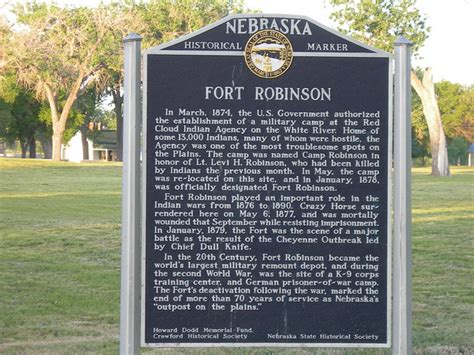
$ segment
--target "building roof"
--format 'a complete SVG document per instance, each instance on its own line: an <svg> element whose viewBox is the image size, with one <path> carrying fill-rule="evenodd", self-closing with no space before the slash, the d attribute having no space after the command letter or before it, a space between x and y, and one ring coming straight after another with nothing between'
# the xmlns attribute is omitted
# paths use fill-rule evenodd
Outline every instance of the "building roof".
<svg viewBox="0 0 474 355"><path fill-rule="evenodd" d="M94 149L101 149L116 150L117 148L117 131L113 130L102 130L98 131L95 131L92 135L91 133L91 138L94 144Z"/></svg>

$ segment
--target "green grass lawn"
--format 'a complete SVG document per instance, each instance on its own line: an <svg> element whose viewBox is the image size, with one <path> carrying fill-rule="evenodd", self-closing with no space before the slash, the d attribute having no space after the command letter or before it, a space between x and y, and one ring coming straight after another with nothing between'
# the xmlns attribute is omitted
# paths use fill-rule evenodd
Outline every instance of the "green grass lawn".
<svg viewBox="0 0 474 355"><path fill-rule="evenodd" d="M121 166L117 164L80 164L54 163L38 160L0 159L0 353L44 354L97 353L118 353L119 296L120 292L120 244ZM449 178L432 178L427 169L415 169L413 177L413 242L414 346L417 354L474 354L474 224L474 169L452 168L453 176ZM177 351L172 349L154 353L231 354L367 354L368 350L321 350L267 349L258 350L226 349ZM371 351L373 355L390 351Z"/></svg>

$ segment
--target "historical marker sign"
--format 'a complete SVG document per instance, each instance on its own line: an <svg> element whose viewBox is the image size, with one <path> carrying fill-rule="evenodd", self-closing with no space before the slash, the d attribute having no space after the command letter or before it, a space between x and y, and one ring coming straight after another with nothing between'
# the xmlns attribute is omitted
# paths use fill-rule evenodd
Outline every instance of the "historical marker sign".
<svg viewBox="0 0 474 355"><path fill-rule="evenodd" d="M183 38L147 51L145 55L144 118L144 212L143 343L149 346L268 346L389 346L390 304L389 171L390 167L391 55L353 41L306 18L283 16L237 15L225 19Z"/></svg>

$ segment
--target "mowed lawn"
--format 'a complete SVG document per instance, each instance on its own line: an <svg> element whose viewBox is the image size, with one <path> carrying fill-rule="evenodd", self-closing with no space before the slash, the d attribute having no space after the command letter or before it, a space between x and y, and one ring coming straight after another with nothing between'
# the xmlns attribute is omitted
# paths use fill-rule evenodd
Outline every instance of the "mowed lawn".
<svg viewBox="0 0 474 355"><path fill-rule="evenodd" d="M86 353L113 354L118 353L120 270L121 165L115 163L93 164L54 163L38 160L0 159L0 353L15 354L57 354ZM449 178L430 178L428 169L414 169L413 182L413 246L414 342L415 352L421 354L474 354L474 169L452 168L453 176ZM265 349L162 350L153 353L172 354L372 354L387 353L391 351L294 349Z"/></svg>

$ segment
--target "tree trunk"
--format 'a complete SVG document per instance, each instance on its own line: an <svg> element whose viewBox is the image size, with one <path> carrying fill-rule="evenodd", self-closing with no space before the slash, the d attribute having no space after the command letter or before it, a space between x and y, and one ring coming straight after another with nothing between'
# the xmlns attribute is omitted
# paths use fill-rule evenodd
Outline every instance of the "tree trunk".
<svg viewBox="0 0 474 355"><path fill-rule="evenodd" d="M43 153L44 155L44 159L51 159L52 157L52 144L51 137L49 134L45 134L45 132L38 130L37 129L36 134L36 135L39 140L42 147Z"/></svg>
<svg viewBox="0 0 474 355"><path fill-rule="evenodd" d="M32 138L29 141L29 158L37 159L36 158L36 141L34 137L30 137Z"/></svg>
<svg viewBox="0 0 474 355"><path fill-rule="evenodd" d="M20 139L19 142L20 142L21 152L21 157L22 159L26 158L27 151L28 145L28 140L24 139Z"/></svg>
<svg viewBox="0 0 474 355"><path fill-rule="evenodd" d="M67 112L64 108L59 119L57 119L55 124L53 124L52 147L52 160L57 162L61 161L61 152L62 140L66 127L66 120L69 113L69 109Z"/></svg>
<svg viewBox="0 0 474 355"><path fill-rule="evenodd" d="M122 162L123 154L123 112L122 108L123 102L123 98L120 92L120 86L112 88L112 94L114 105L114 111L116 116L117 124L117 160Z"/></svg>
<svg viewBox="0 0 474 355"><path fill-rule="evenodd" d="M89 125L85 124L81 126L81 137L83 153L83 160L89 160L89 148L87 138L87 134L88 126Z"/></svg>
<svg viewBox="0 0 474 355"><path fill-rule="evenodd" d="M62 138L64 133L64 129L61 129L59 122L55 125L53 125L52 147L52 160L57 162L61 161L61 150Z"/></svg>
<svg viewBox="0 0 474 355"><path fill-rule="evenodd" d="M53 130L52 145L52 161L61 161L61 145L64 132L66 128L66 125L69 114L80 90L85 74L82 70L79 74L62 108L62 113L59 113L56 94L47 83L43 83L49 105L50 105Z"/></svg>
<svg viewBox="0 0 474 355"><path fill-rule="evenodd" d="M431 68L426 68L424 72L422 82L413 71L411 74L411 81L414 88L422 102L424 115L427 122L429 133L432 161L432 176L450 176L447 148L447 142L442 123L441 116L436 97L432 77L432 72Z"/></svg>
<svg viewBox="0 0 474 355"><path fill-rule="evenodd" d="M48 84L43 83L45 90L47 99L50 107L53 133L52 136L52 160L58 162L61 160L61 150L62 136L65 129L61 130L60 118L57 105L56 99L56 95Z"/></svg>

